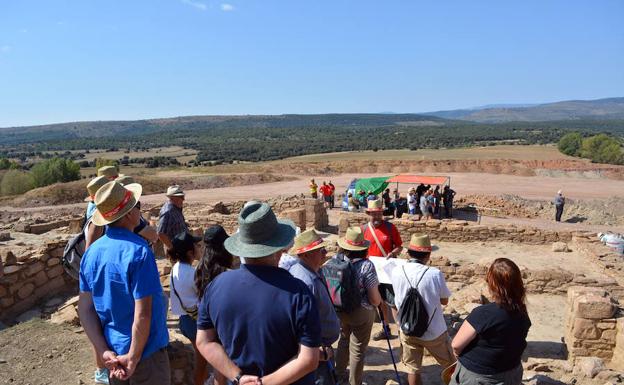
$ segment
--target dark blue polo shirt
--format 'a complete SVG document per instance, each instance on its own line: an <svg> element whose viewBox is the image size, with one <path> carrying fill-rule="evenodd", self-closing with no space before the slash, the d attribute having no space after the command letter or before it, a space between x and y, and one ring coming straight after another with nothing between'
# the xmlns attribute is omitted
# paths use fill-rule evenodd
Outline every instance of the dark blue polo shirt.
<svg viewBox="0 0 624 385"><path fill-rule="evenodd" d="M222 273L206 288L199 307L198 329L205 330L214 328L228 356L245 374L263 376L274 372L293 358L297 356L300 344L309 347L319 347L321 343L320 321L315 299L304 283L283 269L269 266L257 266L244 264L237 270L233 270ZM313 385L315 376L313 371L292 385Z"/></svg>

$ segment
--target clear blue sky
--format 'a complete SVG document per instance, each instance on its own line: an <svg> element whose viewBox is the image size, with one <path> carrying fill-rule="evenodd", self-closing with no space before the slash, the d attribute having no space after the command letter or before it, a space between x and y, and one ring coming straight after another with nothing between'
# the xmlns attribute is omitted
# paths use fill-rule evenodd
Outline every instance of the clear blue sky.
<svg viewBox="0 0 624 385"><path fill-rule="evenodd" d="M208 114L261 114L351 112L417 112L468 107L494 103L528 103L624 96L624 0L426 1L367 1L229 0L222 2L198 0L0 0L0 127L83 120L133 119Z"/></svg>

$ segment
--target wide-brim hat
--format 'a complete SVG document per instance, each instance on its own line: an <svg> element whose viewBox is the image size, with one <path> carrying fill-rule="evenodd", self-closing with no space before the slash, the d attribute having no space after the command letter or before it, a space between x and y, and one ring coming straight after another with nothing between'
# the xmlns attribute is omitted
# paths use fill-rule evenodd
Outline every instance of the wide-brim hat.
<svg viewBox="0 0 624 385"><path fill-rule="evenodd" d="M264 203L255 203L248 206L241 211L238 218L239 231L225 240L224 246L232 255L247 258L259 258L268 256L284 249L288 248L294 237L296 232L294 223L289 220L278 220L270 206Z"/></svg>
<svg viewBox="0 0 624 385"><path fill-rule="evenodd" d="M314 228L302 232L297 236L295 237L293 246L288 253L292 254L300 254L315 250L326 247L327 244Z"/></svg>
<svg viewBox="0 0 624 385"><path fill-rule="evenodd" d="M94 178L89 182L89 183L86 188L89 195L84 199L84 201L91 202L94 200L96 192L103 186L107 183L109 182L108 178L104 176L99 176Z"/></svg>
<svg viewBox="0 0 624 385"><path fill-rule="evenodd" d="M376 200L372 200L368 201L368 208L367 206L366 210L367 213L372 212L383 212L382 200L376 199Z"/></svg>
<svg viewBox="0 0 624 385"><path fill-rule="evenodd" d="M126 215L138 202L142 193L142 185L135 183L124 186L114 181L110 181L99 189L96 194L94 201L97 209L92 216L92 223L98 226L104 226L116 221Z"/></svg>
<svg viewBox="0 0 624 385"><path fill-rule="evenodd" d="M170 197L174 196L179 197L184 197L185 195L184 191L182 189L179 185L171 185L173 186L169 186L166 193L166 196Z"/></svg>
<svg viewBox="0 0 624 385"><path fill-rule="evenodd" d="M343 249L353 251L359 251L368 249L370 245L370 242L364 239L364 235L360 227L349 227L346 232L345 236L343 238L339 238L337 242L339 246Z"/></svg>
<svg viewBox="0 0 624 385"><path fill-rule="evenodd" d="M126 175L122 174L118 174L120 175L114 180L116 181L124 186L130 184L136 183L136 182L133 177Z"/></svg>
<svg viewBox="0 0 624 385"><path fill-rule="evenodd" d="M119 176L119 172L115 166L103 166L97 170L97 175L100 176L104 176L108 178L116 178Z"/></svg>
<svg viewBox="0 0 624 385"><path fill-rule="evenodd" d="M421 252L431 252L433 249L429 236L426 234L412 234L408 248L410 250Z"/></svg>

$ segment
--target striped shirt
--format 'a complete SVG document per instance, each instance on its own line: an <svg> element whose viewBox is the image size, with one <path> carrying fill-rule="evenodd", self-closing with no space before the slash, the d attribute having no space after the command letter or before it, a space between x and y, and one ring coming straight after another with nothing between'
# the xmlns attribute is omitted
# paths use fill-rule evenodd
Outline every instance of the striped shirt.
<svg viewBox="0 0 624 385"><path fill-rule="evenodd" d="M163 233L168 236L171 241L176 235L188 230L188 227L185 221L182 209L174 205L170 202L166 202L160 210L158 227L157 230L158 233Z"/></svg>

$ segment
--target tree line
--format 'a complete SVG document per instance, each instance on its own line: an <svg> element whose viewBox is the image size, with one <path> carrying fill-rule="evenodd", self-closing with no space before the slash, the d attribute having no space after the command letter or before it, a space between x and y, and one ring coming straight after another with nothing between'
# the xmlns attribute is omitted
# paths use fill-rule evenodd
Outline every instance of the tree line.
<svg viewBox="0 0 624 385"><path fill-rule="evenodd" d="M71 160L57 157L57 158L48 159L34 165L28 170L20 168L10 168L5 172L0 181L0 195L15 195L24 193L34 188L46 186L59 182L67 182L80 179L80 166ZM5 164L8 159L4 158L0 160L0 165Z"/></svg>
<svg viewBox="0 0 624 385"><path fill-rule="evenodd" d="M624 153L622 150L622 141L618 138L603 133L596 135L583 137L582 133L576 132L572 132L562 136L558 143L558 147L561 152L567 155L589 159L593 162L621 165L624 164Z"/></svg>

